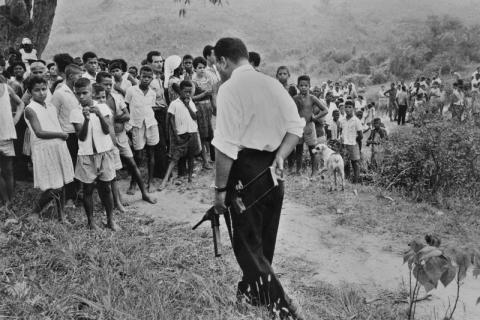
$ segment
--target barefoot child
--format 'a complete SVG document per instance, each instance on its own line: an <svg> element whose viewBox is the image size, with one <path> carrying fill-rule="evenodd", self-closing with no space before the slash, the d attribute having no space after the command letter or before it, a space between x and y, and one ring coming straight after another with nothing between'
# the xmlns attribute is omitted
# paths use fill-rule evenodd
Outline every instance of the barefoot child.
<svg viewBox="0 0 480 320"><path fill-rule="evenodd" d="M173 168L180 158L184 157L188 157L188 181L191 182L194 162L194 157L201 152L200 142L198 134L198 127L196 122L197 116L197 110L191 98L193 90L193 84L189 81L184 80L180 84L180 97L171 103L168 110L168 121L170 136L170 161L165 178L161 186L161 190L165 187L172 172Z"/></svg>
<svg viewBox="0 0 480 320"><path fill-rule="evenodd" d="M147 152L148 161L147 165L148 169L147 192L153 192L153 176L155 164L155 147L160 141L158 124L155 118L153 108L156 102L156 94L154 90L149 87L153 79L153 71L151 67L147 66L143 66L140 70L140 80L139 84L128 88L126 92L125 101L129 106L131 116L130 123L132 126L132 141L136 156L137 163L140 163L141 157L141 152L145 147ZM133 179L131 184L135 185Z"/></svg>
<svg viewBox="0 0 480 320"><path fill-rule="evenodd" d="M65 193L64 186L73 181L74 175L74 171L72 161L65 141L68 137L68 133L62 131L57 115L56 109L50 102L46 102L48 87L47 80L43 77L36 76L29 79L27 86L32 98L30 104L26 107L25 112L26 121L31 133L31 150L34 178L34 187L38 188L43 191L33 210L33 215L38 216L42 210L51 200L55 200L59 222L64 222Z"/></svg>
<svg viewBox="0 0 480 320"><path fill-rule="evenodd" d="M111 75L105 72L99 72L96 79L98 83L102 85L106 93L106 103L114 115L113 118L113 131L115 134L113 140L115 145L118 149L123 162L125 163L133 181L137 183L140 189L143 200L153 204L157 202L147 194L145 185L141 176L140 170L134 160L132 151L129 144L128 137L126 132L125 125L131 118L124 100L120 95L116 94L112 91L113 84L113 80ZM131 195L135 194L135 188L131 188L126 192Z"/></svg>
<svg viewBox="0 0 480 320"><path fill-rule="evenodd" d="M121 213L127 212L123 205L123 201L120 194L119 185L117 178L116 177L112 180L111 185L114 207L116 209ZM98 107L98 104L102 104L106 105L106 93L105 88L101 85L93 82L92 87L92 97L94 102ZM114 154L115 152L114 161L114 168L116 171L122 169L122 164L118 148L114 145ZM113 120L113 116L105 116L106 119L108 119L110 134L112 141L115 141L115 136ZM103 73L105 71L100 71L101 72Z"/></svg>
<svg viewBox="0 0 480 320"><path fill-rule="evenodd" d="M15 155L13 140L18 138L17 137L15 126L19 121L24 111L24 104L18 95L16 95L13 89L7 85L3 76L0 76L0 199L4 203L0 207L8 214L10 214L10 205L13 199L14 187L13 162ZM12 112L11 100L15 102L17 106L15 117L13 117Z"/></svg>
<svg viewBox="0 0 480 320"><path fill-rule="evenodd" d="M310 77L306 75L298 77L298 86L300 93L293 98L297 106L300 117L304 118L306 122L305 128L304 129L303 140L300 140L301 143L297 145L295 152L296 157L297 173L299 173L302 165L303 146L303 142L308 145L312 163L312 175L316 172L317 168L316 158L312 151L316 144L316 130L314 121L327 115L328 110L324 103L314 96L310 94ZM314 109L319 111L314 115Z"/></svg>
<svg viewBox="0 0 480 320"><path fill-rule="evenodd" d="M119 229L113 219L113 199L111 189L111 181L116 177L115 168L115 154L113 148L113 144L110 134L108 120L106 117L112 115L107 106L103 104L94 104L92 98L92 89L90 81L85 78L80 78L74 85L75 93L83 109L76 109L72 110L70 117L78 136L79 142L79 147L76 167L75 170L75 177L82 182L84 191L83 202L88 222L88 227L93 230L99 229L93 221L93 192L95 187L94 182L96 182L99 195L107 216L107 227L115 231Z"/></svg>
<svg viewBox="0 0 480 320"><path fill-rule="evenodd" d="M359 163L361 158L360 155L359 145L357 143L357 139L363 139L363 128L361 122L354 114L354 104L352 100L347 100L345 104L345 109L346 117L341 123L342 132L341 135L341 141L343 144L347 159L345 162L348 169L348 161L350 161L352 165L353 169L353 183L359 183L360 177L360 168Z"/></svg>
<svg viewBox="0 0 480 320"><path fill-rule="evenodd" d="M385 129L381 127L382 123L380 118L375 118L373 121L373 129L367 141L366 145L371 147L371 165L373 168L377 168L381 165L383 158L383 153L384 151L382 146L382 142L388 139L387 133Z"/></svg>

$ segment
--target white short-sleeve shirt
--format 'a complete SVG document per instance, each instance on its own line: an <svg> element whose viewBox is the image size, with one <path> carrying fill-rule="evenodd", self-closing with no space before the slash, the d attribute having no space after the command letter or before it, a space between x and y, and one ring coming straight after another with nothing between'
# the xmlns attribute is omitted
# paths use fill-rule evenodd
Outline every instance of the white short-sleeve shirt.
<svg viewBox="0 0 480 320"><path fill-rule="evenodd" d="M78 155L91 155L95 154L93 146L95 146L96 153L100 153L108 151L113 149L113 143L110 134L105 134L102 129L101 125L100 120L96 114L90 112L90 118L88 132L85 141L79 140L79 146ZM73 109L70 115L70 119L71 123L84 124L85 119L82 113L82 109ZM98 103L93 104L98 107L100 111L103 116L112 116L112 113L110 109L106 104Z"/></svg>
<svg viewBox="0 0 480 320"><path fill-rule="evenodd" d="M59 120L62 130L67 133L75 133L75 129L71 122L70 115L72 111L76 109L80 110L80 114L82 109L78 100L72 90L68 86L65 82L64 82L57 86L53 94L51 99L51 103L56 107Z"/></svg>
<svg viewBox="0 0 480 320"><path fill-rule="evenodd" d="M178 98L171 102L167 112L175 116L175 123L177 135L180 135L186 133L193 133L198 132L198 127L196 121L192 119L189 112L183 102ZM198 112L192 100L190 99L189 104L190 109L194 112Z"/></svg>
<svg viewBox="0 0 480 320"><path fill-rule="evenodd" d="M156 95L155 91L148 87L146 94L139 88L139 84L128 88L126 92L125 98L125 102L129 104L130 108L130 124L134 127L142 128L144 121L147 128L154 125L157 125L157 122L154 116L154 112L152 108L156 105Z"/></svg>
<svg viewBox="0 0 480 320"><path fill-rule="evenodd" d="M344 118L346 119L341 120L341 126L342 130L343 142L346 145L356 145L357 132L363 130L363 127L361 121L356 116L352 116L350 119Z"/></svg>
<svg viewBox="0 0 480 320"><path fill-rule="evenodd" d="M279 81L257 71L249 64L236 68L229 79L220 86L217 98L217 118L216 127L212 144L220 151L235 161L239 151L246 148L273 152L280 146L285 135L290 133L302 138L305 120L300 117L295 103L283 86Z"/></svg>

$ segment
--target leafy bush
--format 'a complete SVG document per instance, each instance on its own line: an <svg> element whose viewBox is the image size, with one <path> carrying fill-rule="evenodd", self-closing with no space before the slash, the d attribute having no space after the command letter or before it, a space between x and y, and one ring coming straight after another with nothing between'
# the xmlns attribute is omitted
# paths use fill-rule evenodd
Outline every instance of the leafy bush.
<svg viewBox="0 0 480 320"><path fill-rule="evenodd" d="M409 128L392 134L385 146L385 157L384 164L379 175L379 183L387 188L394 187L405 192L418 200L430 201L442 205L447 198L452 197L467 199L469 203L480 204L480 184L480 131L471 123L459 124L452 122L434 120L419 128Z"/></svg>
<svg viewBox="0 0 480 320"><path fill-rule="evenodd" d="M389 76L388 75L385 71L380 69L375 69L377 70L373 70L371 75L370 78L371 82L375 85L378 84L382 84L388 81L389 80Z"/></svg>

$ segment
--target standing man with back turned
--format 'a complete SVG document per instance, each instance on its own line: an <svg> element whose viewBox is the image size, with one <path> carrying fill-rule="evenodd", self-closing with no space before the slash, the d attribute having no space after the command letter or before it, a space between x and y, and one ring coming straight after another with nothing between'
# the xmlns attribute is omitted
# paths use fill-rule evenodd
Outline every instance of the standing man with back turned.
<svg viewBox="0 0 480 320"><path fill-rule="evenodd" d="M213 141L216 151L215 206L221 208L232 203L235 185L240 181L244 186L270 166L273 166L278 175L283 174L283 164L302 136L305 123L299 116L294 102L280 82L255 70L248 62L248 50L243 42L236 38L222 38L216 44L214 50L220 75L224 82L219 90L217 98L218 111L216 128ZM265 305L271 311L279 314L281 319L302 319L289 297L285 293L271 266L273 258L284 192L283 182L279 181L279 185L265 197L242 213L232 212L233 239L232 244L235 255L244 276L238 285L237 296L254 305ZM256 181L254 187L244 189L242 197L247 206L260 197L270 186L261 179Z"/></svg>

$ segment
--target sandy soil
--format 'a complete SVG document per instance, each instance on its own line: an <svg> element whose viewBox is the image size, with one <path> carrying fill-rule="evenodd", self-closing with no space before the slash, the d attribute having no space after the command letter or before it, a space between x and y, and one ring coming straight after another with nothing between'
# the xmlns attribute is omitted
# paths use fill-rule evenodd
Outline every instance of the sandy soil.
<svg viewBox="0 0 480 320"><path fill-rule="evenodd" d="M299 203L305 199L285 199L278 237L276 254L277 270L287 281L290 270L282 269L285 265L280 261L299 259L308 263L311 273L302 274L302 281L322 280L333 284L349 283L356 284L364 290L371 299L382 299L385 292L399 292L402 287L408 289L408 268L403 264L402 251L406 248L403 243L395 242L388 236L354 230L338 223L339 219L348 219L352 215L362 214L357 212L338 213L335 209L337 202L331 194L319 192L318 197L322 197L323 206L311 208ZM164 191L152 194L159 202L155 205L150 205L139 200L139 193L134 196L125 196L125 200L139 213L158 218L188 223L192 225L198 221L210 205L212 197L210 186L212 182L211 175L199 174L190 186L183 180L177 180L178 185L172 184ZM455 319L476 320L480 319L480 306L475 306L476 299L480 294L480 281L469 275L462 289L461 300ZM420 303L418 312L424 319L433 319L432 313L434 308L443 312L454 298L455 290L453 286L448 288L440 288L433 291L431 300ZM298 187L299 183L308 184L312 183L319 184L324 182L309 182L305 179L297 178L287 182L287 186ZM223 225L222 228L225 250L230 250L226 229ZM205 224L200 232L209 232L209 225ZM362 194L359 192L357 201L362 201ZM124 192L127 186L122 184ZM379 206L384 202L379 201Z"/></svg>

